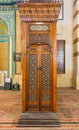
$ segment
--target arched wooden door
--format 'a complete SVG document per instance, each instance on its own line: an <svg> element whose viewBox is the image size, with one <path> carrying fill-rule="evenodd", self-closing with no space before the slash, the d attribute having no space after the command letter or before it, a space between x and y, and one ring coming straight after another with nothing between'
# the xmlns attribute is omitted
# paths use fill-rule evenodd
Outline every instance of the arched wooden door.
<svg viewBox="0 0 79 130"><path fill-rule="evenodd" d="M56 111L56 37L54 37L54 35L56 32L56 28L55 23L38 23L40 24L34 23L29 23L23 22L22 24L22 28L24 31L23 36L22 34L22 39L23 45L22 43L23 49L21 50L23 50L22 54L23 58L22 67L23 65L23 112L28 111ZM53 52L54 50L54 54Z"/></svg>

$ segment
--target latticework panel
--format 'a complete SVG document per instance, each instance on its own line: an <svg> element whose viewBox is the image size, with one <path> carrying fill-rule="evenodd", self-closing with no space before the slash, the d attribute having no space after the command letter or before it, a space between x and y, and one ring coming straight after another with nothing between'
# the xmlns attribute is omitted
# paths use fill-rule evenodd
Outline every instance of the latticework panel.
<svg viewBox="0 0 79 130"><path fill-rule="evenodd" d="M51 66L50 62L51 64L51 59L50 54L42 54L42 90L48 90L46 91L50 90L50 85L51 87L50 82L51 78L50 77L51 70Z"/></svg>
<svg viewBox="0 0 79 130"><path fill-rule="evenodd" d="M35 104L38 102L38 73L37 69L38 65L38 55L36 54L29 54L28 59L28 110L31 109L32 109L31 105L29 104L32 103L33 103L33 109L34 110L38 109L38 105Z"/></svg>
<svg viewBox="0 0 79 130"><path fill-rule="evenodd" d="M42 89L41 91L42 93L41 95L42 109L48 110L46 109L51 107L50 103L51 105L51 58L50 54L42 54L42 78L41 76L42 80L41 89ZM47 107L45 107L44 108L44 104L46 106L47 103Z"/></svg>

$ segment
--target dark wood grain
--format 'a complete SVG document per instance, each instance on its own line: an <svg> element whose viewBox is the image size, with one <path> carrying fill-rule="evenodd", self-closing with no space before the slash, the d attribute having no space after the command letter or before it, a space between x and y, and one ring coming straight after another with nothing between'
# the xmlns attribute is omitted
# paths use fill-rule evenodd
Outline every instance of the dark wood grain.
<svg viewBox="0 0 79 130"><path fill-rule="evenodd" d="M53 44L53 111L56 112L57 110L57 65L56 62L57 64L56 60L57 46L56 33L57 29L56 31L56 23L55 21L52 25L53 33L53 39L52 37Z"/></svg>

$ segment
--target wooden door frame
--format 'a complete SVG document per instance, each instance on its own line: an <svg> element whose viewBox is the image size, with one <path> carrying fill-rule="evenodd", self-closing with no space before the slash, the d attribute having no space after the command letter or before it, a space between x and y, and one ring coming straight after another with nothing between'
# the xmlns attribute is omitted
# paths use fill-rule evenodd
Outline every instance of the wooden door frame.
<svg viewBox="0 0 79 130"><path fill-rule="evenodd" d="M28 24L27 22L23 22L22 20L22 112L26 112L27 110L27 99L26 101L27 97L27 71L24 70L27 70L27 61L26 57L27 59L26 55L27 51L27 47L28 35L27 37L28 31ZM55 112L56 112L57 95L56 92L57 94L56 90L57 84L57 76L56 61L56 22L49 22L49 25L51 25L51 32L50 36L51 42L53 45L53 58L52 56L53 60L52 67L53 71L52 76L52 85L53 83L52 87L53 85L52 92L53 97L52 102L52 111ZM42 23L45 24L47 23Z"/></svg>
<svg viewBox="0 0 79 130"><path fill-rule="evenodd" d="M27 50L25 49L27 49L26 45L27 37L27 23L26 22L22 22L22 33L23 31L22 36L22 112L28 111L27 110L27 99L26 101L27 97L27 85L26 87L27 83L27 75L25 70L27 69L27 65L26 54Z"/></svg>

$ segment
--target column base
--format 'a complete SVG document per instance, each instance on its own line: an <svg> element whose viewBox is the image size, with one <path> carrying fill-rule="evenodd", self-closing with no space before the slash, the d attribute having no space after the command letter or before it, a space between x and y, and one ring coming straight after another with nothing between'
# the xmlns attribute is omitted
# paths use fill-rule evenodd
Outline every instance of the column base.
<svg viewBox="0 0 79 130"><path fill-rule="evenodd" d="M73 87L78 90L79 88L79 76L73 76Z"/></svg>
<svg viewBox="0 0 79 130"><path fill-rule="evenodd" d="M57 113L49 112L25 112L27 113L22 113L18 121L17 127L56 127L60 126L59 118L58 117Z"/></svg>

